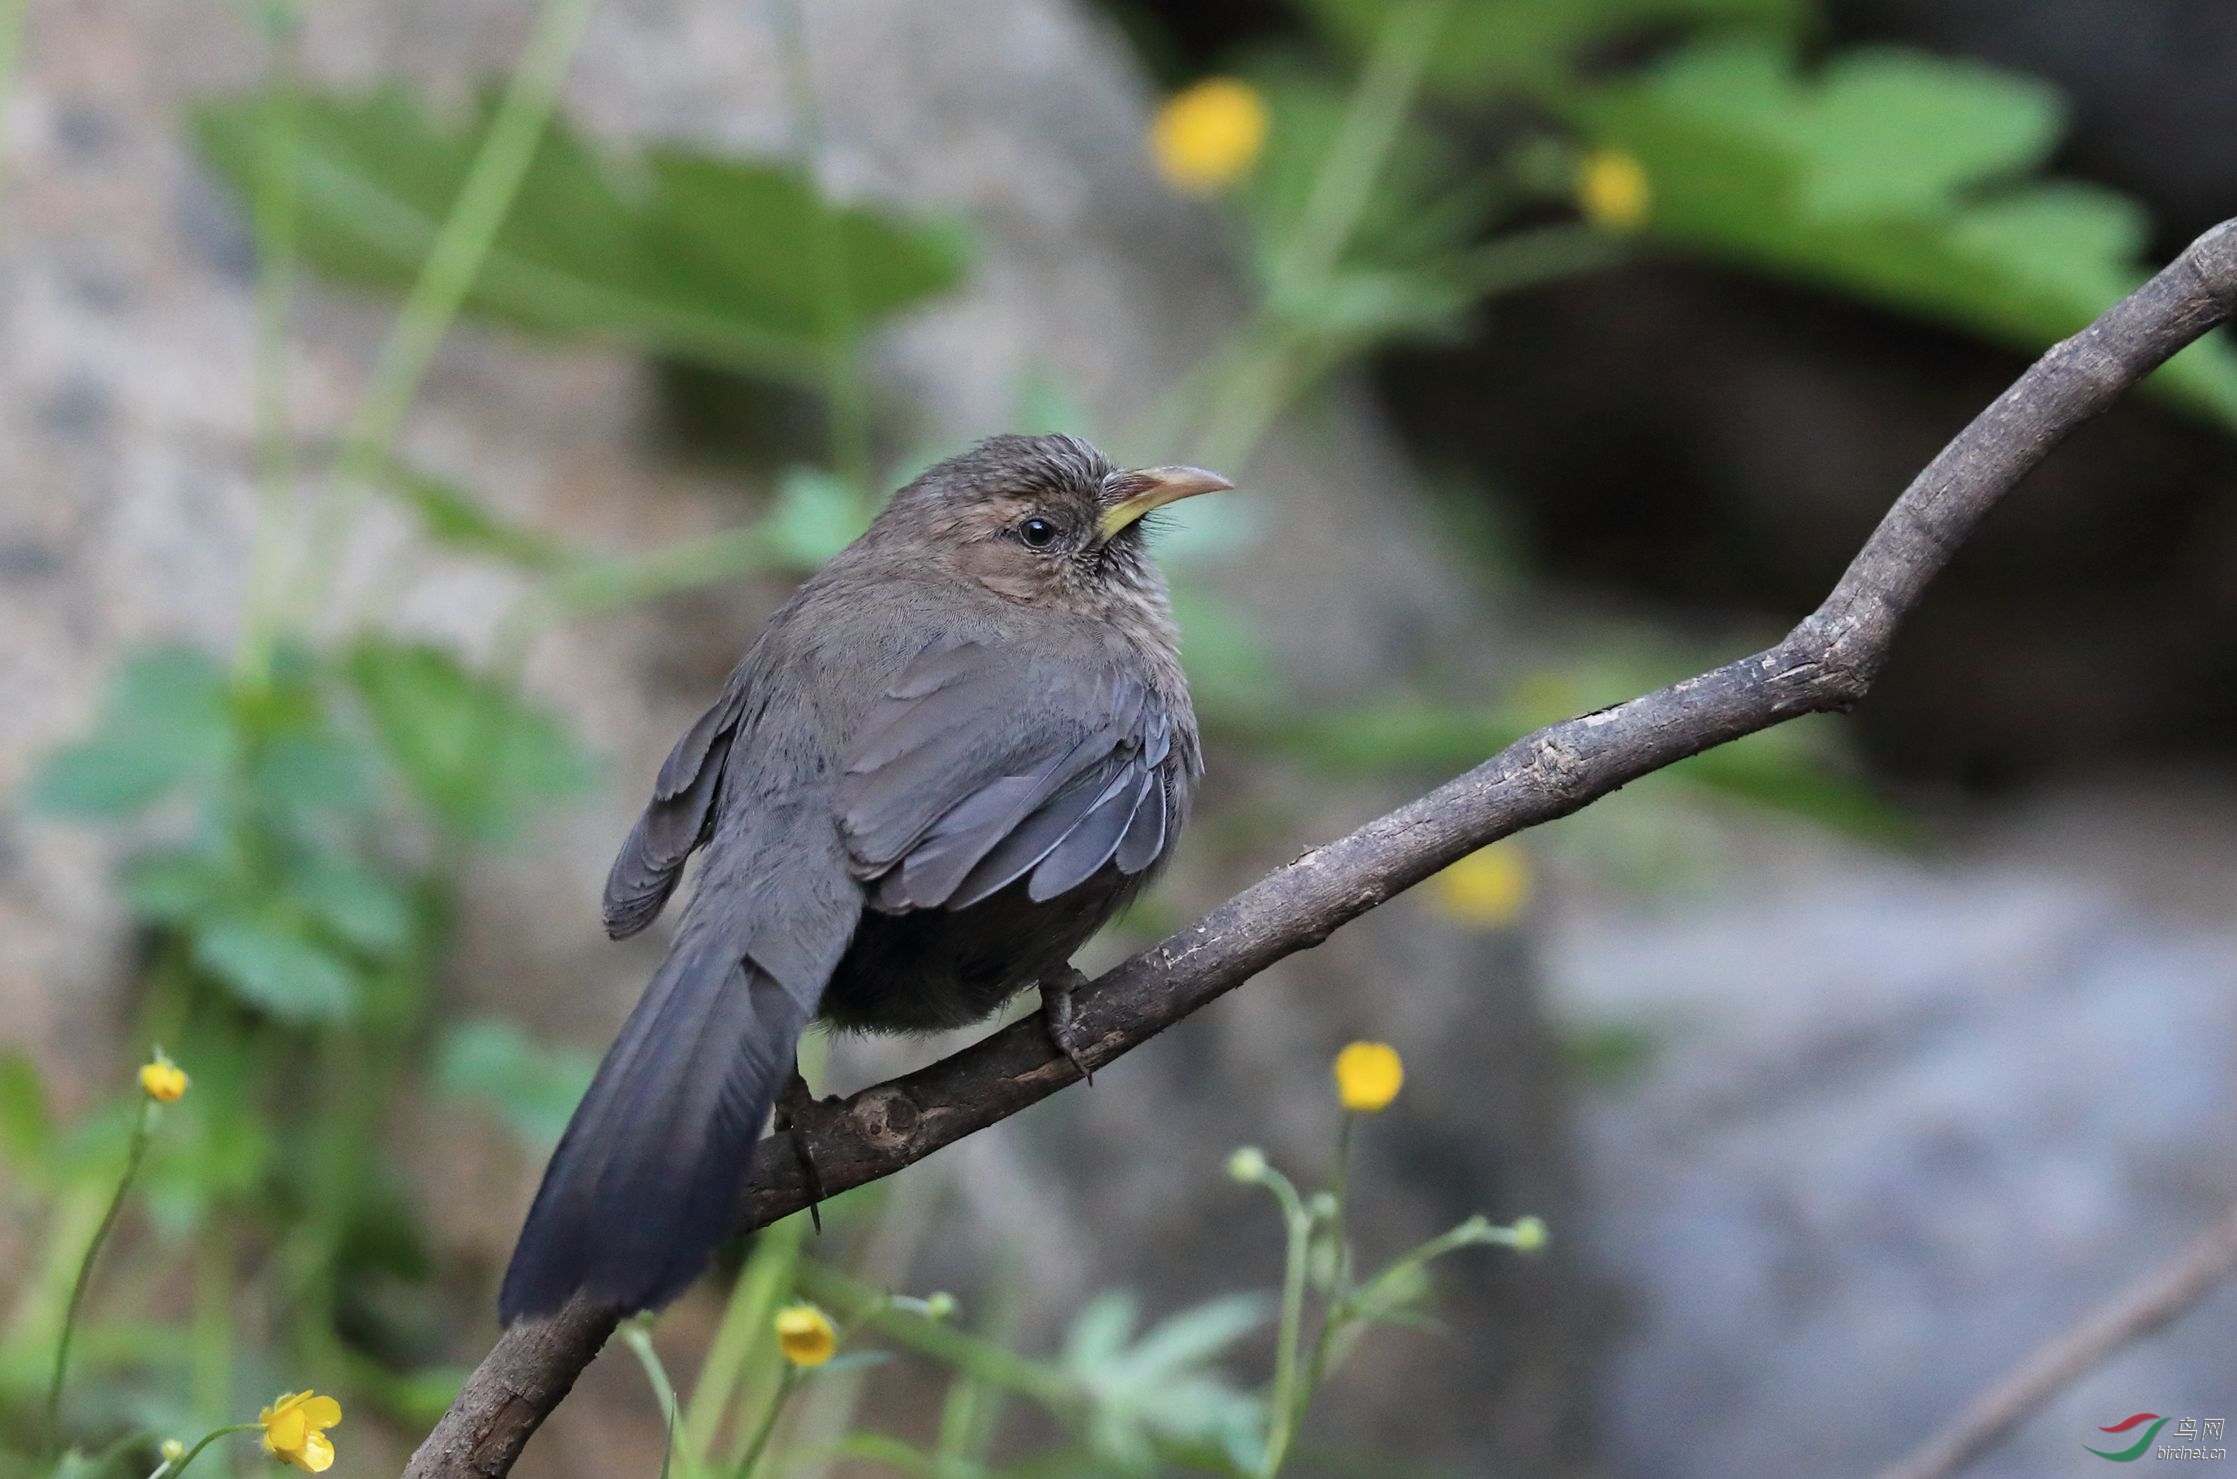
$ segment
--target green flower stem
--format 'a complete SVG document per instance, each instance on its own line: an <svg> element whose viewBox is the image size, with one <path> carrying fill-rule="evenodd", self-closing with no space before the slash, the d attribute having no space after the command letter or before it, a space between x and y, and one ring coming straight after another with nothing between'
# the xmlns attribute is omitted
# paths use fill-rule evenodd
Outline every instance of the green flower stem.
<svg viewBox="0 0 2237 1479"><path fill-rule="evenodd" d="M130 1142L125 1168L107 1208L88 1245L77 1272L66 1309L46 1401L46 1429L52 1453L62 1450L61 1404L73 1338L94 1264L120 1213L129 1190L142 1163L161 1109L155 1099L144 1097Z"/></svg>
<svg viewBox="0 0 2237 1479"><path fill-rule="evenodd" d="M191 1376L194 1410L206 1416L221 1414L232 1404L233 1313L236 1291L232 1254L219 1219L211 1218L202 1227L196 1253Z"/></svg>
<svg viewBox="0 0 2237 1479"><path fill-rule="evenodd" d="M184 1472L203 1451L218 1439L235 1434L258 1431L262 1424L252 1422L221 1427L204 1435L176 1463L167 1460L151 1473L148 1479L173 1479Z"/></svg>
<svg viewBox="0 0 2237 1479"><path fill-rule="evenodd" d="M713 1463L717 1436L740 1391L773 1393L781 1359L767 1338L774 1315L793 1289L810 1218L804 1212L784 1219L759 1234L739 1275L684 1412L682 1450L692 1463ZM799 1046L800 1070L813 1084L821 1081L827 1044L820 1035L812 1035ZM734 1466L738 1455L733 1452L724 1466ZM735 1434L732 1441L742 1448L744 1436Z"/></svg>
<svg viewBox="0 0 2237 1479"><path fill-rule="evenodd" d="M624 1341L643 1369L661 1407L664 1423L669 1436L669 1459L673 1460L680 1421L680 1408L675 1388L651 1340L649 1318L641 1318L624 1323L621 1332ZM683 1466L683 1474L689 1479L697 1473L697 1463L687 1460ZM665 1461L662 1473L670 1472Z"/></svg>
<svg viewBox="0 0 2237 1479"><path fill-rule="evenodd" d="M1287 1248L1274 1381L1269 1404L1269 1431L1267 1445L1258 1473L1260 1479L1274 1479L1293 1440L1300 1415L1296 1396L1300 1359L1304 1299L1314 1221L1293 1184L1280 1172L1267 1166L1256 1179L1273 1193L1281 1206L1287 1230Z"/></svg>
<svg viewBox="0 0 2237 1479"><path fill-rule="evenodd" d="M1287 292L1312 290L1334 270L1359 223L1416 96L1425 69L1452 8L1452 0L1412 0L1384 22L1327 159L1309 195L1296 230L1278 264L1273 283L1277 307L1296 301Z"/></svg>
<svg viewBox="0 0 2237 1479"><path fill-rule="evenodd" d="M750 1437L743 1446L732 1470L735 1479L757 1479L779 1422L809 1371L787 1361L782 1368L778 1386ZM873 1320L887 1311L893 1304L893 1296L880 1294L834 1330L834 1348L843 1349Z"/></svg>
<svg viewBox="0 0 2237 1479"><path fill-rule="evenodd" d="M1275 259L1260 316L1238 336L1235 359L1218 379L1217 392L1199 402L1218 408L1194 442L1205 461L1239 473L1279 413L1300 388L1337 359L1342 348L1303 326L1304 310L1322 293L1355 233L1417 93L1425 68L1451 10L1452 0L1412 0L1385 22L1293 231Z"/></svg>
<svg viewBox="0 0 2237 1479"><path fill-rule="evenodd" d="M282 0L255 7L268 33L266 92L260 124L261 153L253 203L257 266L254 300L255 423L258 448L257 505L236 671L246 687L260 689L267 680L277 632L287 526L297 477L288 393L288 332L296 267L301 119L300 28L296 11Z"/></svg>
<svg viewBox="0 0 2237 1479"><path fill-rule="evenodd" d="M1358 1291L1353 1303L1361 1307L1373 1307L1387 1287L1438 1258L1464 1247L1509 1244L1514 1242L1513 1230L1496 1226L1479 1214L1469 1218L1448 1231L1419 1245L1390 1264Z"/></svg>
<svg viewBox="0 0 2237 1479"><path fill-rule="evenodd" d="M715 1438L756 1345L765 1332L782 1291L790 1285L801 1239L789 1218L758 1239L746 1265L737 1278L686 1407L680 1428L683 1451L695 1460L714 1451Z"/></svg>
<svg viewBox="0 0 2237 1479"><path fill-rule="evenodd" d="M846 479L866 517L876 510L869 395L858 346L858 328L844 235L837 212L820 183L817 166L823 151L821 121L814 94L805 0L783 0L772 12L780 31L790 108L803 173L812 190L818 308L822 322L823 374L833 467Z"/></svg>
<svg viewBox="0 0 2237 1479"><path fill-rule="evenodd" d="M467 175L377 362L369 391L345 433L335 483L317 511L297 601L306 606L323 600L341 551L350 511L382 470L421 381L490 250L545 133L562 82L593 8L594 0L545 0L524 52Z"/></svg>
<svg viewBox="0 0 2237 1479"><path fill-rule="evenodd" d="M792 1395L800 1384L802 1369L787 1365L776 1394L767 1407L735 1470L736 1479L757 1479L768 1448L780 1419Z"/></svg>
<svg viewBox="0 0 2237 1479"><path fill-rule="evenodd" d="M1336 1159L1331 1191L1336 1204L1336 1227L1341 1231L1348 1188L1348 1168L1355 1127L1359 1116L1355 1113L1347 1111L1341 1115Z"/></svg>
<svg viewBox="0 0 2237 1479"><path fill-rule="evenodd" d="M636 554L586 560L560 570L523 600L529 610L522 619L538 629L579 617L596 615L770 568L778 563L784 551L767 519L709 535L689 538Z"/></svg>
<svg viewBox="0 0 2237 1479"><path fill-rule="evenodd" d="M1598 228L1581 223L1565 222L1508 232L1469 251L1457 262L1455 276L1460 286L1479 297L1495 297L1572 276L1613 266L1633 255L1628 243Z"/></svg>
<svg viewBox="0 0 2237 1479"><path fill-rule="evenodd" d="M1346 1111L1341 1117L1332 1189L1333 1211L1328 1220L1328 1236L1332 1239L1335 1261L1332 1295L1314 1343L1306 1374L1296 1398L1300 1424L1303 1411L1326 1378L1336 1340L1353 1319L1357 1308L1353 1301L1351 1253L1347 1233L1349 1159L1359 1114Z"/></svg>
<svg viewBox="0 0 2237 1479"><path fill-rule="evenodd" d="M933 1223L923 1203L922 1183L912 1180L896 1184L878 1199L854 1260L855 1267L868 1281L888 1288L905 1280ZM805 1396L792 1428L795 1445L810 1453L836 1448L857 1425L869 1373L860 1368L827 1373ZM841 1322L840 1349L873 1320L894 1311L908 1311L922 1318L932 1318L925 1300L888 1293L883 1302L866 1306L851 1320ZM801 1479L828 1479L834 1462L828 1457L801 1469Z"/></svg>

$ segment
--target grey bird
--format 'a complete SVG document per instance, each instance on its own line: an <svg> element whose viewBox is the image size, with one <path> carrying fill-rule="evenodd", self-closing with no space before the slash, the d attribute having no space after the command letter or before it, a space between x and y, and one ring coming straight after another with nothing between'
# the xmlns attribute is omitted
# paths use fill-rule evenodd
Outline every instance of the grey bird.
<svg viewBox="0 0 2237 1479"><path fill-rule="evenodd" d="M793 1075L799 1034L817 1016L843 1029L917 1033L976 1022L1028 985L1041 985L1052 1037L1069 1054L1070 955L1153 877L1176 844L1202 764L1165 584L1145 545L1143 514L1230 483L1194 467L1118 470L1089 443L1067 436L999 436L932 468L895 494L870 527L782 606L659 771L651 801L623 844L604 889L604 924L617 940L643 930L663 909L693 851L704 848L695 888L667 955L609 1051L548 1165L505 1277L499 1307L505 1322L555 1311L578 1293L620 1312L661 1306L686 1289L727 1237L762 1124Z"/></svg>

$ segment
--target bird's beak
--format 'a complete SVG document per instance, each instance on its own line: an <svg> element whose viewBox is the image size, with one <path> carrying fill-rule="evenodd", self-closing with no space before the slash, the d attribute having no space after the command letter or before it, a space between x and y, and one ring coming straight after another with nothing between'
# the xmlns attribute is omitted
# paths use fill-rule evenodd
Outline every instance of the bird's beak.
<svg viewBox="0 0 2237 1479"><path fill-rule="evenodd" d="M1106 504L1099 523L1101 537L1106 541L1154 509L1200 494L1231 489L1234 484L1217 474L1190 466L1165 466L1115 473L1103 485Z"/></svg>

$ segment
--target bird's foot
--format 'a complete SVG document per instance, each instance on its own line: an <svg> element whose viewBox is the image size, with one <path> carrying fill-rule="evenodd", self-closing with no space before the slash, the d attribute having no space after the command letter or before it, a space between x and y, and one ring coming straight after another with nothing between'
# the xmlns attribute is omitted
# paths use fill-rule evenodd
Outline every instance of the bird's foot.
<svg viewBox="0 0 2237 1479"><path fill-rule="evenodd" d="M826 1193L810 1149L809 1136L818 1124L834 1116L842 1102L837 1096L818 1100L796 1067L777 1097L772 1127L789 1138L802 1173L812 1224L818 1235L822 1232L820 1204Z"/></svg>
<svg viewBox="0 0 2237 1479"><path fill-rule="evenodd" d="M1060 972L1042 980L1039 985L1042 1002L1042 1021L1053 1044L1067 1059L1091 1086L1094 1074L1081 1055L1082 1043L1074 1018L1074 995L1089 983L1084 974L1075 968L1066 965Z"/></svg>

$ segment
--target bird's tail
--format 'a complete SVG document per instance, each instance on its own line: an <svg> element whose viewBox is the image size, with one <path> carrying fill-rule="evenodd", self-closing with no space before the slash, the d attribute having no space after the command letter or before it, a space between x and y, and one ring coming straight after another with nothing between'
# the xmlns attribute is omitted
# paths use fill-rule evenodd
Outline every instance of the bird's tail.
<svg viewBox="0 0 2237 1479"><path fill-rule="evenodd" d="M659 1306L675 1298L702 1272L735 1225L735 1212L763 1120L792 1065L807 1009L747 958L734 930L688 922L602 1063L552 1158L513 1254L499 1300L503 1321L554 1312L578 1291L624 1313Z"/></svg>

